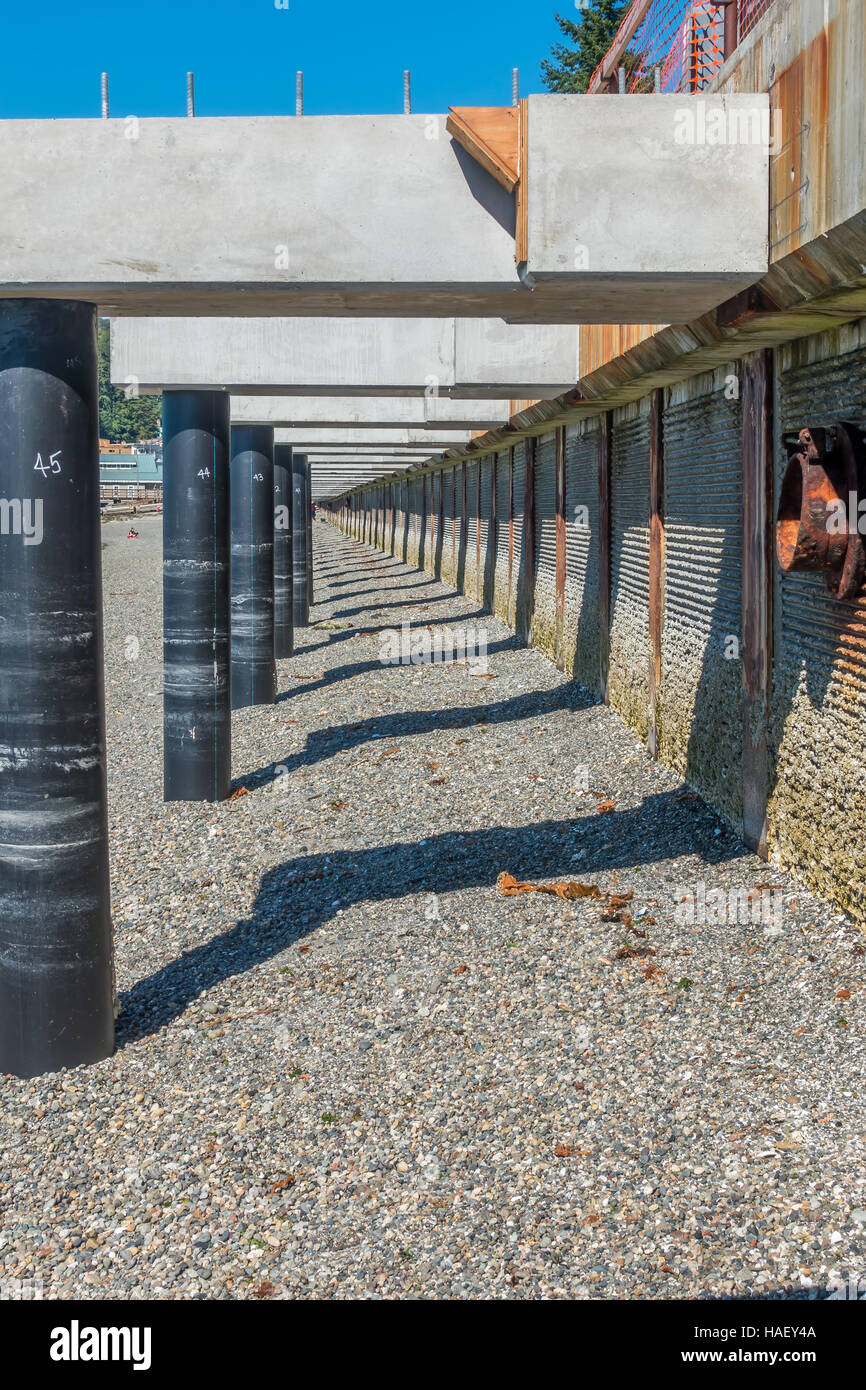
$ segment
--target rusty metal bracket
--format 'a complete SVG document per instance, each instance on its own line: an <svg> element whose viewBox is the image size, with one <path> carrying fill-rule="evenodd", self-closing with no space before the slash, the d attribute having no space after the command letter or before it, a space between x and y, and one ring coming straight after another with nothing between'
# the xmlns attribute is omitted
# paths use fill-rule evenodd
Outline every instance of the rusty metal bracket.
<svg viewBox="0 0 866 1390"><path fill-rule="evenodd" d="M828 427L802 428L796 436L785 436L785 443L792 450L782 482L776 524L776 550L782 572L824 572L828 589L840 599L852 599L862 586L866 572L866 550L859 528L859 502L866 494L866 457L861 432L851 423L836 423Z"/></svg>

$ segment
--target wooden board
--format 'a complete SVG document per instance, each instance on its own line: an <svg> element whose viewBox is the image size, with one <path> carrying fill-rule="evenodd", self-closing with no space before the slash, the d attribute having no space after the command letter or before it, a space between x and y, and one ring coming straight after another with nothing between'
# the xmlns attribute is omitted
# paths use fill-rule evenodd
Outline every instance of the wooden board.
<svg viewBox="0 0 866 1390"><path fill-rule="evenodd" d="M518 150L519 132L518 109L514 107L450 107L446 128L448 133L490 173L494 179L510 193L514 192L518 182Z"/></svg>

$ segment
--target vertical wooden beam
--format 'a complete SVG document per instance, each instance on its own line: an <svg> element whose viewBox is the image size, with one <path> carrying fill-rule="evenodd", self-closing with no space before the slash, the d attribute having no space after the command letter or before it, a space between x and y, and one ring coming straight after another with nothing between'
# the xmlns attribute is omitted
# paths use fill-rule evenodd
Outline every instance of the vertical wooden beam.
<svg viewBox="0 0 866 1390"><path fill-rule="evenodd" d="M762 858L767 859L767 808L769 788L769 742L768 735L772 661L772 602L773 598L772 537L773 499L773 356L771 350L761 350L745 356L741 362L742 454L743 467L742 626L743 730L742 762L744 839Z"/></svg>
<svg viewBox="0 0 866 1390"><path fill-rule="evenodd" d="M648 742L650 754L654 759L658 759L658 699L661 676L661 654L663 611L664 565L664 473L662 428L663 414L663 390L659 387L651 393L650 410L650 460L649 573L649 699Z"/></svg>
<svg viewBox="0 0 866 1390"><path fill-rule="evenodd" d="M556 611L556 665L559 670L564 670L564 660L562 650L565 610L566 562L566 529L565 506L566 476L566 429L563 425L556 430L555 514L556 520L556 554L555 577Z"/></svg>
<svg viewBox="0 0 866 1390"><path fill-rule="evenodd" d="M609 702L610 626L611 618L611 477L612 455L612 412L607 411L599 419L599 516L598 563L600 674L600 692L605 703Z"/></svg>

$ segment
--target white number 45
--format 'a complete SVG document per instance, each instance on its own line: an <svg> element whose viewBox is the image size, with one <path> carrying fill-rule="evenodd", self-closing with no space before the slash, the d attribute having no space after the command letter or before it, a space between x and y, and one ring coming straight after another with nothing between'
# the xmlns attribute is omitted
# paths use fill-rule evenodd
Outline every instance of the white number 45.
<svg viewBox="0 0 866 1390"><path fill-rule="evenodd" d="M55 474L60 474L62 470L59 460L62 449L54 453L50 454L48 464L44 463L42 457L41 453L37 455L37 460L34 466L34 471L40 471L44 477L49 473Z"/></svg>

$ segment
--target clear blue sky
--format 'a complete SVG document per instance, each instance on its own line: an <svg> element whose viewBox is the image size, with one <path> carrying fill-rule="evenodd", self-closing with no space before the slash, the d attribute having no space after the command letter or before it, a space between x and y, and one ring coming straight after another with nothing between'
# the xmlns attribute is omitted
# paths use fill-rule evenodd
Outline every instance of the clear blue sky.
<svg viewBox="0 0 866 1390"><path fill-rule="evenodd" d="M403 68L412 70L414 111L441 111L453 104L509 104L512 66L520 67L522 94L542 90L539 65L559 35L554 12L574 15L573 0L366 0L288 0L288 9L277 8L273 0L21 0L4 0L0 9L0 117L93 117L100 112L99 73L109 72L112 116L185 114L186 70L196 73L196 115L253 114L294 114L295 70L304 70L307 114L401 111Z"/></svg>

